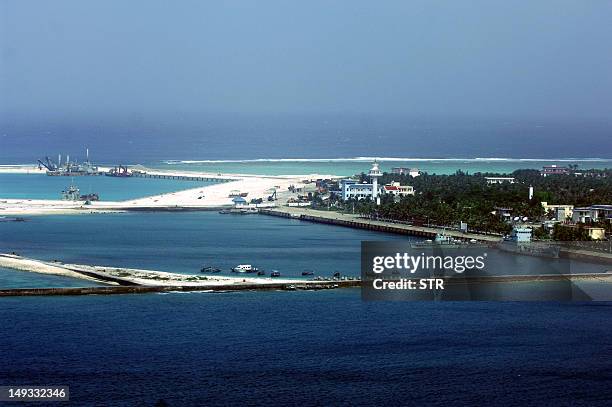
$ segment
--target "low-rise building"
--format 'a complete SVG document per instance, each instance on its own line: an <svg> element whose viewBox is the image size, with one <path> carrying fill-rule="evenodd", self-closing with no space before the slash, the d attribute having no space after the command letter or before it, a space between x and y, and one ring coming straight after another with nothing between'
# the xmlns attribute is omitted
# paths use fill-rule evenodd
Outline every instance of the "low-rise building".
<svg viewBox="0 0 612 407"><path fill-rule="evenodd" d="M548 213L549 211L553 211L556 220L563 222L569 219L572 219L574 206L572 205L555 205L549 204L544 200L541 204L543 208L545 213Z"/></svg>
<svg viewBox="0 0 612 407"><path fill-rule="evenodd" d="M397 182L392 182L383 186L383 193L388 194L394 195L395 197L399 197L411 195L414 195L414 188L411 186L404 186Z"/></svg>
<svg viewBox="0 0 612 407"><path fill-rule="evenodd" d="M345 201L351 199L355 199L359 200L368 198L373 200L373 185L370 183L359 183L355 180L346 179L348 180L340 180L340 187L342 195L342 200Z"/></svg>
<svg viewBox="0 0 612 407"><path fill-rule="evenodd" d="M552 165L548 166L544 166L542 170L541 171L541 175L545 177L545 176L554 175L566 175L570 174L570 169L566 167L562 167L555 165Z"/></svg>
<svg viewBox="0 0 612 407"><path fill-rule="evenodd" d="M416 168L398 167L393 167L392 170L392 174L403 175L408 175L412 177L416 177L420 175L420 171Z"/></svg>
<svg viewBox="0 0 612 407"><path fill-rule="evenodd" d="M493 215L497 215L498 216L505 221L508 221L512 219L512 214L513 208L497 207L495 207L493 212L492 213Z"/></svg>
<svg viewBox="0 0 612 407"><path fill-rule="evenodd" d="M587 232L589 237L593 240L605 240L605 229L600 227L584 227Z"/></svg>
<svg viewBox="0 0 612 407"><path fill-rule="evenodd" d="M588 223L601 221L605 220L612 221L612 205L594 205L587 207L573 208L572 221L576 223Z"/></svg>
<svg viewBox="0 0 612 407"><path fill-rule="evenodd" d="M512 231L510 238L513 242L520 243L527 243L531 242L532 236L532 229L527 227L515 227Z"/></svg>
<svg viewBox="0 0 612 407"><path fill-rule="evenodd" d="M486 182L488 185L499 184L508 183L513 184L516 182L514 177L485 177Z"/></svg>
<svg viewBox="0 0 612 407"><path fill-rule="evenodd" d="M605 240L605 229L600 227L594 227L578 225L566 225L563 227L569 228L575 230L581 230L586 233L586 235L592 240Z"/></svg>

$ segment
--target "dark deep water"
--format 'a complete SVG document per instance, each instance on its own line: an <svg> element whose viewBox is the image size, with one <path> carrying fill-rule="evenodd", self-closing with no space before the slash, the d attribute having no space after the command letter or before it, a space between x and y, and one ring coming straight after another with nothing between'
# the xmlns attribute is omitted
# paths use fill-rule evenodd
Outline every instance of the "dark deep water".
<svg viewBox="0 0 612 407"><path fill-rule="evenodd" d="M610 303L428 302L362 302L359 290L348 289L316 292L186 293L110 296L0 298L0 384L70 385L71 405L130 406L152 406L161 398L171 406L256 404L273 405L455 405L609 405L612 401L612 324ZM2 251L16 251L36 258L196 273L203 264L214 264L226 268L244 261L295 276L308 267L325 276L336 270L357 275L359 267L359 249L361 240L402 240L406 237L263 216L234 217L215 213L139 214L30 217L24 222L3 222L0 237ZM29 273L0 271L0 285L12 287L20 281L29 286L86 285Z"/></svg>
<svg viewBox="0 0 612 407"><path fill-rule="evenodd" d="M547 303L364 303L355 289L320 292L200 293L156 295L25 298L7 298L0 300L0 377L3 384L70 385L71 405L151 405L163 398L170 406L258 404L275 405L451 405L459 403L470 405L609 405L612 399L612 328L609 304Z"/></svg>

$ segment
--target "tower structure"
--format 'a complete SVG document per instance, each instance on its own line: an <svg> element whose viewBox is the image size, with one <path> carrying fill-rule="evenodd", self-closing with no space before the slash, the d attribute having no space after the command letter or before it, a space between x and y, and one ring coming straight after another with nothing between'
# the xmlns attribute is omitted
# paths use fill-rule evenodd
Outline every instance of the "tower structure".
<svg viewBox="0 0 612 407"><path fill-rule="evenodd" d="M376 204L380 206L380 200L378 186L378 178L382 176L382 173L379 168L379 165L376 160L375 160L371 169L369 170L368 174L371 180L372 184L372 197Z"/></svg>

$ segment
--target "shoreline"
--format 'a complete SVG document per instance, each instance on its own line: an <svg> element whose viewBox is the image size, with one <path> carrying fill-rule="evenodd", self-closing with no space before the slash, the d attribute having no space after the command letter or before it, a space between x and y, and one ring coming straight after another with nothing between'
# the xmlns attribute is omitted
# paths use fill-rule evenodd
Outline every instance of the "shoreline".
<svg viewBox="0 0 612 407"><path fill-rule="evenodd" d="M271 206L284 203L289 199L297 196L297 192L289 191L290 185L299 186L305 190L311 185L310 180L324 178L335 178L339 176L316 174L311 174L287 176L248 175L177 171L148 170L147 175L169 177L194 176L221 180L210 185L195 187L188 185L183 189L174 192L152 195L121 201L95 201L88 205L81 201L69 201L57 199L0 199L0 215L7 215L16 216L112 212L132 210L212 210L233 207L233 203L231 195L237 191L246 195L245 200L262 199L264 206ZM29 168L32 174L45 175L45 171ZM268 198L275 190L277 195L277 201L269 202ZM15 171L0 168L0 173Z"/></svg>
<svg viewBox="0 0 612 407"><path fill-rule="evenodd" d="M184 274L153 270L109 266L89 265L65 263L60 261L47 261L25 257L14 254L0 253L0 267L22 271L76 278L95 281L111 285L153 287L163 286L172 287L188 287L206 290L221 287L226 287L258 286L295 285L311 287L325 286L331 284L342 286L353 285L360 280L352 279L343 280L339 279L312 280L280 277L274 278L268 276L254 277L247 274L238 276L226 276L206 274Z"/></svg>
<svg viewBox="0 0 612 407"><path fill-rule="evenodd" d="M161 271L65 263L57 261L50 262L8 254L0 254L0 267L27 272L56 275L81 279L87 281L95 281L107 285L96 287L57 287L0 289L0 297L25 296L132 294L180 292L272 291L317 290L343 288L359 288L370 280L363 281L359 278L343 279L309 280L263 277L236 277L170 273ZM544 283L558 281L594 281L600 284L612 284L612 271L596 273L508 275L467 276L462 278L445 280L448 285L482 284L535 283ZM420 280L415 276L412 280Z"/></svg>

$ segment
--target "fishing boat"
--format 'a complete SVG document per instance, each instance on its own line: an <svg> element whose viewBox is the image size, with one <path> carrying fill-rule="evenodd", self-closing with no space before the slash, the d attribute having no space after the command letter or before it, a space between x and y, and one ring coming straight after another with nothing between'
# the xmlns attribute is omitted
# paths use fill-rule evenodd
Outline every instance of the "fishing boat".
<svg viewBox="0 0 612 407"><path fill-rule="evenodd" d="M273 270L272 272L271 270L270 277L280 277L280 275L281 275L279 271L275 270Z"/></svg>
<svg viewBox="0 0 612 407"><path fill-rule="evenodd" d="M314 275L314 271L306 270L302 272L302 276L307 276Z"/></svg>
<svg viewBox="0 0 612 407"><path fill-rule="evenodd" d="M221 271L221 269L211 266L206 266L199 270L203 273L217 273Z"/></svg>

